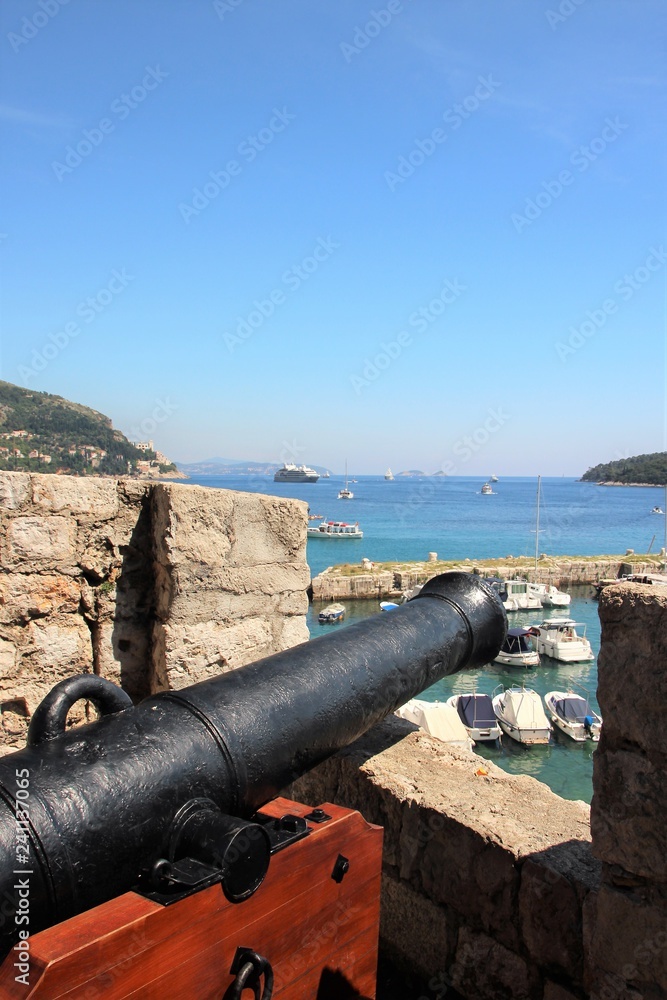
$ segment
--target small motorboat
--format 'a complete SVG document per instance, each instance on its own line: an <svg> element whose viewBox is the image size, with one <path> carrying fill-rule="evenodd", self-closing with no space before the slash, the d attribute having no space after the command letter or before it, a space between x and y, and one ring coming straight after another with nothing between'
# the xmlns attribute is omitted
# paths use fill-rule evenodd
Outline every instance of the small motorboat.
<svg viewBox="0 0 667 1000"><path fill-rule="evenodd" d="M493 491L492 487L489 482L485 482L481 488L480 493L484 495L492 495Z"/></svg>
<svg viewBox="0 0 667 1000"><path fill-rule="evenodd" d="M594 660L595 656L590 643L585 634L586 628L585 624L576 622L572 619L554 618L532 627L537 631L536 645L538 653L565 662L581 662ZM581 635L576 631L582 629Z"/></svg>
<svg viewBox="0 0 667 1000"><path fill-rule="evenodd" d="M512 686L494 695L492 699L494 711L502 731L515 741L527 746L548 744L551 731L551 725L545 713L541 697L536 691L528 688Z"/></svg>
<svg viewBox="0 0 667 1000"><path fill-rule="evenodd" d="M506 612L513 612L525 610L537 610L543 608L540 598L528 589L530 585L524 580L503 580L493 577L486 579L486 583L490 585L498 594Z"/></svg>
<svg viewBox="0 0 667 1000"><path fill-rule="evenodd" d="M506 637L498 653L493 661L508 666L527 668L539 665L540 661L539 654L533 647L530 640L537 634L531 627L516 627L508 630Z"/></svg>
<svg viewBox="0 0 667 1000"><path fill-rule="evenodd" d="M664 510L658 506L654 506L651 511L652 514L664 515Z"/></svg>
<svg viewBox="0 0 667 1000"><path fill-rule="evenodd" d="M333 624L342 621L345 615L346 610L344 605L340 603L333 603L320 611L318 615L318 622L321 624Z"/></svg>
<svg viewBox="0 0 667 1000"><path fill-rule="evenodd" d="M435 738L455 746L472 749L473 743L455 708L446 702L429 702L417 699L412 699L395 711L395 715L413 723Z"/></svg>
<svg viewBox="0 0 667 1000"><path fill-rule="evenodd" d="M456 711L468 734L475 743L479 742L494 741L501 737L501 730L495 715L490 695L473 692L464 694L454 695L447 700L447 704L452 706Z"/></svg>
<svg viewBox="0 0 667 1000"><path fill-rule="evenodd" d="M547 710L552 721L560 730L577 742L583 742L590 738L595 742L599 741L602 722L601 717L591 709L588 700L574 692L552 691L545 694L544 699Z"/></svg>
<svg viewBox="0 0 667 1000"><path fill-rule="evenodd" d="M552 606L559 607L566 607L570 605L571 601L571 596L565 592L558 590L555 586L542 583L534 583L528 582L528 592L539 599L544 607Z"/></svg>
<svg viewBox="0 0 667 1000"><path fill-rule="evenodd" d="M395 609L401 606L393 602L387 601L380 602L380 607L381 611L390 611Z"/></svg>

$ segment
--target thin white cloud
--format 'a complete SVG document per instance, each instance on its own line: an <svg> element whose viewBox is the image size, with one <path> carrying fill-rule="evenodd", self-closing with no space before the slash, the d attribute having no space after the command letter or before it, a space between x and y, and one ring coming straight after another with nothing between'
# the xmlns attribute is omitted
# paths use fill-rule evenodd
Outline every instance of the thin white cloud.
<svg viewBox="0 0 667 1000"><path fill-rule="evenodd" d="M47 128L54 128L67 129L72 128L75 124L72 120L61 115L47 115L27 109L14 107L7 105L0 104L0 120L20 125L33 126Z"/></svg>

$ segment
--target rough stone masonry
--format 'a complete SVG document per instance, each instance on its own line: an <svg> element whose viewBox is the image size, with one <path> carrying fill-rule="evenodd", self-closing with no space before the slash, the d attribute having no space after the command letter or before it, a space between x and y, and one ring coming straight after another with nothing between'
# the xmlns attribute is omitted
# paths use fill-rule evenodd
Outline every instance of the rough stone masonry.
<svg viewBox="0 0 667 1000"><path fill-rule="evenodd" d="M23 745L30 714L57 681L77 673L94 672L119 684L136 700L163 689L179 688L307 640L307 590L310 576L306 560L306 505L300 501L193 486L107 478L82 478L44 474L0 473L0 753ZM86 708L74 708L71 721L83 718Z"/></svg>

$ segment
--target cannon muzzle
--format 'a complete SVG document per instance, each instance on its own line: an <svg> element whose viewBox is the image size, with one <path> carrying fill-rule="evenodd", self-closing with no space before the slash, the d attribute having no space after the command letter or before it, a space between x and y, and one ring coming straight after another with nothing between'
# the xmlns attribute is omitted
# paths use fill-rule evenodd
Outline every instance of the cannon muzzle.
<svg viewBox="0 0 667 1000"><path fill-rule="evenodd" d="M224 868L223 888L230 899L243 899L261 884L271 848L265 829L250 820L256 810L301 775L354 740L401 705L449 673L491 662L505 637L507 617L497 595L476 576L452 572L432 579L416 598L397 609L179 691L166 691L131 707L121 694L115 698L96 677L62 682L34 715L27 748L0 759L0 896L5 952L23 927L33 933L112 898L143 882L166 893L170 883L196 882L203 866ZM67 709L74 696L95 700L103 717L85 726L63 732ZM199 874L184 869L183 861L197 859Z"/></svg>

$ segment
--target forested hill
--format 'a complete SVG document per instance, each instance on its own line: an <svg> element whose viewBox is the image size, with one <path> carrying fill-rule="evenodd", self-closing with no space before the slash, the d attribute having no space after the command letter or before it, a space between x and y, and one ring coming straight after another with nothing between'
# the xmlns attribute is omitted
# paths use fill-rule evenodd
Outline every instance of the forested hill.
<svg viewBox="0 0 667 1000"><path fill-rule="evenodd" d="M97 411L55 395L30 390L0 380L0 470L54 472L77 474L125 475L143 471L138 463L145 467L156 460L155 452L138 450L120 431L114 429L110 419Z"/></svg>
<svg viewBox="0 0 667 1000"><path fill-rule="evenodd" d="M656 485L665 485L667 481L667 452L658 452L617 460L604 464L600 464L590 469L581 477L583 481L606 482L614 482L623 484L638 483Z"/></svg>

